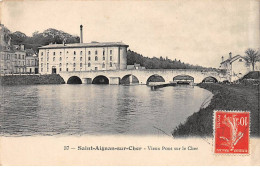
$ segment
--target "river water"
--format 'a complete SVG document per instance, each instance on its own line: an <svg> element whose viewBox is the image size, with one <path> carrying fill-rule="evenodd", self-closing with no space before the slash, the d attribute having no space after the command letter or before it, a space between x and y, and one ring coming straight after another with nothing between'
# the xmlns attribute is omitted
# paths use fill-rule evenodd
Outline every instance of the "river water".
<svg viewBox="0 0 260 169"><path fill-rule="evenodd" d="M18 86L1 86L0 95L0 135L9 136L46 135L84 135L88 134L93 135L118 135L164 135L164 132L170 135L174 128L181 123L185 122L186 118L198 110L204 101L212 98L212 93L198 87L185 86L167 87L152 91L149 86L141 85L132 86L112 85L73 85L66 84L62 85L40 85Z"/></svg>

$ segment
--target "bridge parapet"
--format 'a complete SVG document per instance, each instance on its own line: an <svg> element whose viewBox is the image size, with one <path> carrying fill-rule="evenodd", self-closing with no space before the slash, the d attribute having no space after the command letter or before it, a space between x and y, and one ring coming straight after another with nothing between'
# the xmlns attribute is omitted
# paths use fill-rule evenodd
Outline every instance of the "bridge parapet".
<svg viewBox="0 0 260 169"><path fill-rule="evenodd" d="M117 81L128 75L133 75L138 79L140 84L146 84L149 77L153 75L157 75L162 77L165 81L165 82L169 82L173 81L173 78L179 75L185 75L190 76L194 78L194 83L199 83L203 81L206 77L212 77L216 79L217 81L221 81L228 80L228 78L225 72L224 73L219 71L209 71L194 69L140 69L130 70L124 69L126 70L110 70L88 71L84 71L64 72L60 72L60 74L63 78L66 83L70 77L75 76L79 77L82 81L93 79L98 76L104 76L110 79L111 83L118 83L114 81Z"/></svg>

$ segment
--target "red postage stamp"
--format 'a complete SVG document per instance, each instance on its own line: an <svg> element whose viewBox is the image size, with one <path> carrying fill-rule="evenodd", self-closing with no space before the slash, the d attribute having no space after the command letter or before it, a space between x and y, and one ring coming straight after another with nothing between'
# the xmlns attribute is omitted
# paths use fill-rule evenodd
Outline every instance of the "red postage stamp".
<svg viewBox="0 0 260 169"><path fill-rule="evenodd" d="M250 117L250 113L247 111L215 111L214 114L214 143L215 141L214 148L214 153L221 154L249 154L249 139Z"/></svg>

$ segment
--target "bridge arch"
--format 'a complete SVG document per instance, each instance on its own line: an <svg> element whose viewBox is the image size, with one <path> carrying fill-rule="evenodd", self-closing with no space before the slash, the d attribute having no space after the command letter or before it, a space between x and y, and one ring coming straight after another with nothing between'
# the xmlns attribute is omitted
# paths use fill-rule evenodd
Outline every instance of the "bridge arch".
<svg viewBox="0 0 260 169"><path fill-rule="evenodd" d="M126 74L128 75L123 76L121 80L120 79L120 84L139 84L139 80L135 75L131 74Z"/></svg>
<svg viewBox="0 0 260 169"><path fill-rule="evenodd" d="M97 76L93 79L92 84L109 84L109 80L106 76L102 75L99 75Z"/></svg>
<svg viewBox="0 0 260 169"><path fill-rule="evenodd" d="M202 80L202 83L217 83L218 81L215 77L211 76L209 76L205 78Z"/></svg>
<svg viewBox="0 0 260 169"><path fill-rule="evenodd" d="M149 76L146 82L147 86L149 83L150 82L165 82L165 79L161 76L157 74L152 74L154 75Z"/></svg>
<svg viewBox="0 0 260 169"><path fill-rule="evenodd" d="M67 80L67 84L82 84L82 80L77 76L72 76Z"/></svg>
<svg viewBox="0 0 260 169"><path fill-rule="evenodd" d="M184 74L182 75L178 75L174 77L173 76L173 81L176 82L178 83L176 84L189 84L190 82L194 82L194 77L193 77L189 75Z"/></svg>

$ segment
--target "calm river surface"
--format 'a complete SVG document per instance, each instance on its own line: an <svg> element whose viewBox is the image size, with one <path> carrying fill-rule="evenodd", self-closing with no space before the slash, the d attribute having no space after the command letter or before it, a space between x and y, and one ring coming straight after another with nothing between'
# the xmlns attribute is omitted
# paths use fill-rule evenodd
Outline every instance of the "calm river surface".
<svg viewBox="0 0 260 169"><path fill-rule="evenodd" d="M212 93L198 87L182 86L161 88L155 91L144 85L129 86L115 85L71 85L65 84L63 85L41 85L19 86L1 86L0 95L0 135L10 136L41 135L83 135L87 134L96 135L114 134L143 135L161 135L163 134L158 128L169 134L170 134L177 125L184 122L186 118L198 110L206 98L212 97Z"/></svg>

